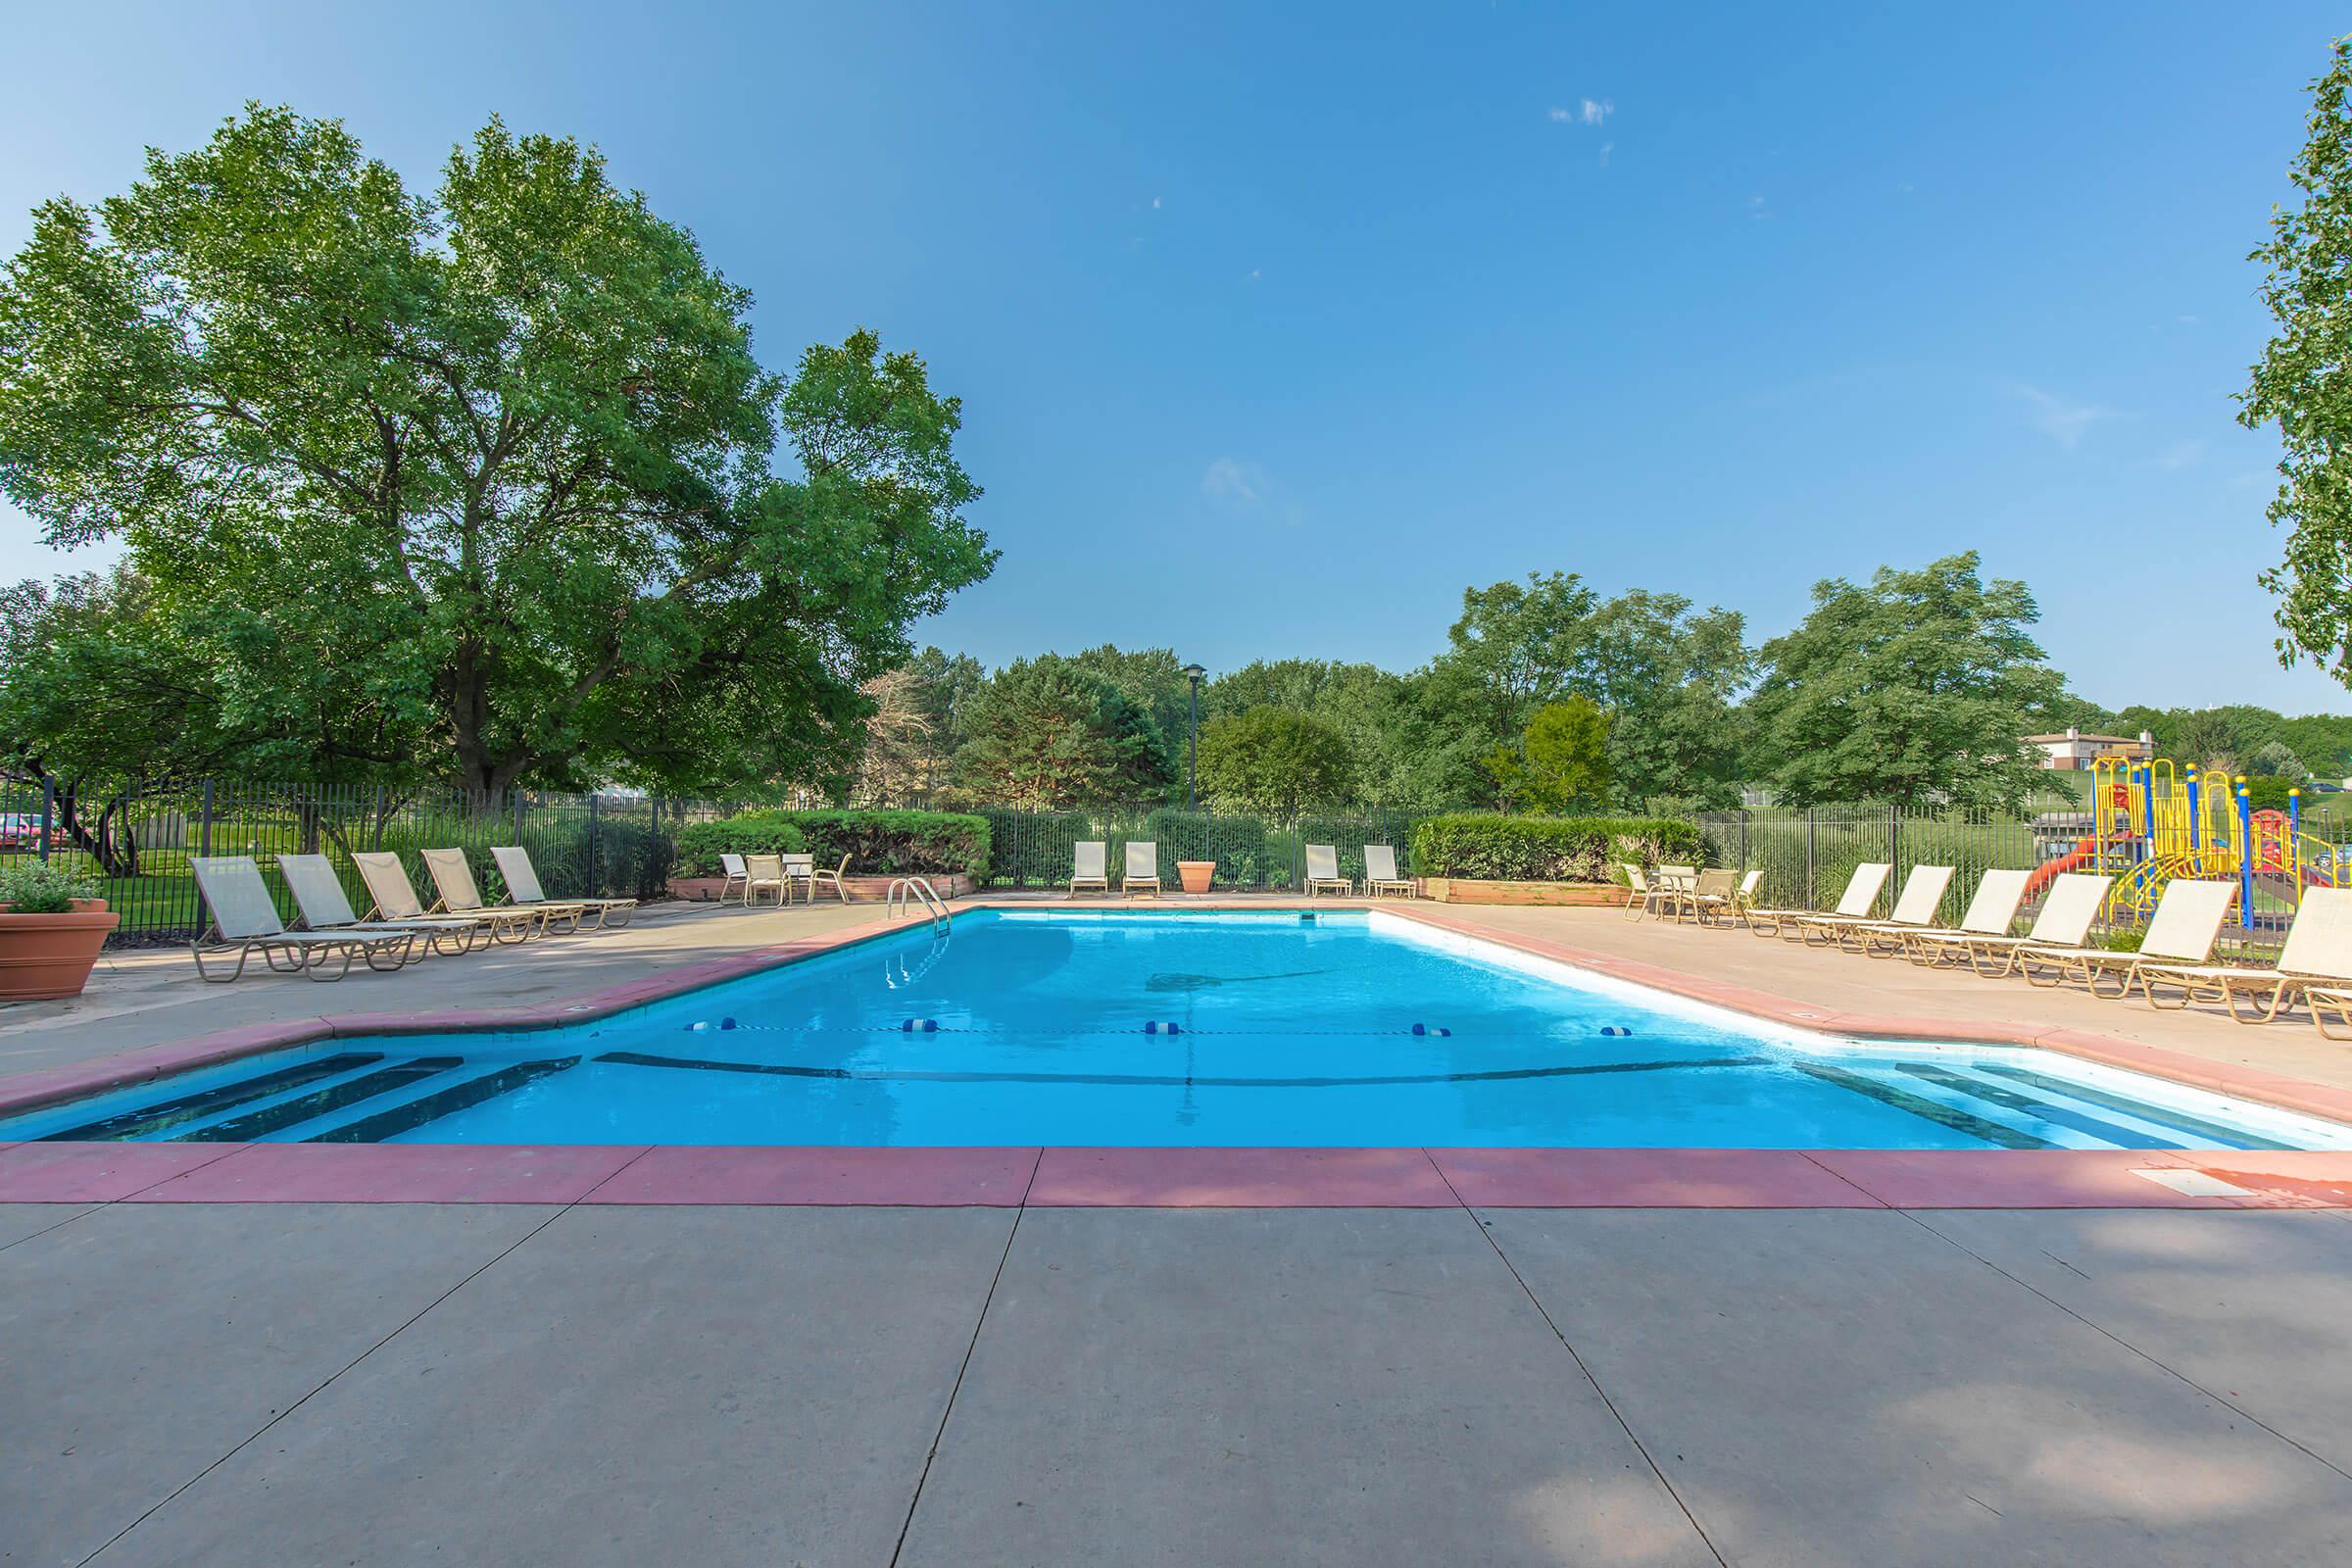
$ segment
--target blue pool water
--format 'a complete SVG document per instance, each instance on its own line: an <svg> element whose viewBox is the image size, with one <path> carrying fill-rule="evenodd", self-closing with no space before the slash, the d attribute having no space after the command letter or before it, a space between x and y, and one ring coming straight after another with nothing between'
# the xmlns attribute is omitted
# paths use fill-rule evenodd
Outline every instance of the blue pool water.
<svg viewBox="0 0 2352 1568"><path fill-rule="evenodd" d="M0 1137L336 1142L875 1145L1516 1146L1800 1148L2352 1148L2351 1129L2050 1054L2011 1048L1846 1042L1790 1031L1378 913L1257 914L983 911L959 916L946 936L922 927L590 1024L551 1031L342 1041L229 1064L0 1123Z"/></svg>

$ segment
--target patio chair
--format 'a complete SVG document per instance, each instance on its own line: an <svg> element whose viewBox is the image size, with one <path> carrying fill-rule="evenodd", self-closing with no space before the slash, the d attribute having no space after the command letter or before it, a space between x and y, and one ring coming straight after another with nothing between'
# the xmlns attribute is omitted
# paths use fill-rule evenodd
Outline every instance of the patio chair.
<svg viewBox="0 0 2352 1568"><path fill-rule="evenodd" d="M638 906L638 899L586 897L575 900L552 901L545 894L527 850L521 846L494 847L492 853L508 890L510 903L517 906L545 907L563 904L579 904L595 919L586 929L600 929L609 924L616 929L626 925Z"/></svg>
<svg viewBox="0 0 2352 1568"><path fill-rule="evenodd" d="M806 853L786 853L780 857L787 889L786 903L790 902L790 890L796 886L800 888L805 902L813 903L815 870L813 854Z"/></svg>
<svg viewBox="0 0 2352 1568"><path fill-rule="evenodd" d="M853 858L853 855L845 854L837 866L829 870L821 867L815 867L811 879L810 896L812 901L817 889L829 886L844 905L853 902L846 889L844 878Z"/></svg>
<svg viewBox="0 0 2352 1568"><path fill-rule="evenodd" d="M1734 870L1718 868L1697 873L1692 890L1683 901L1687 912L1703 925L1727 916L1733 911L1740 874Z"/></svg>
<svg viewBox="0 0 2352 1568"><path fill-rule="evenodd" d="M750 854L745 857L746 873L742 898L746 907L752 906L763 892L773 889L781 906L789 903L789 884L783 858L780 854Z"/></svg>
<svg viewBox="0 0 2352 1568"><path fill-rule="evenodd" d="M1889 917L1885 920L1855 920L1834 915L1814 917L1798 922L1805 932L1819 932L1833 945L1846 951L1872 954L1876 946L1886 944L1889 953L1900 952L1907 932L1936 927L1936 918L1954 872L1953 866L1919 864L1911 869Z"/></svg>
<svg viewBox="0 0 2352 1568"><path fill-rule="evenodd" d="M2015 969L2020 953L2028 947L2081 947L2104 900L2111 877L2085 873L2064 873L2053 881L2029 933L2019 936L1982 932L1914 932L1909 939L1922 962L1947 955L1966 957L1973 972L1989 977L2005 976ZM1987 971L1984 963L1998 957L2000 967Z"/></svg>
<svg viewBox="0 0 2352 1568"><path fill-rule="evenodd" d="M1741 875L1732 895L1730 913L1734 923L1745 925L1752 910L1757 889L1764 874L1763 868L1752 868Z"/></svg>
<svg viewBox="0 0 2352 1568"><path fill-rule="evenodd" d="M2347 1038L2330 1032L2323 1008L2335 1013L2340 1027L2352 1021L2346 1014L2352 1011L2352 889L2315 888L2305 889L2276 967L2159 963L2142 965L2139 972L2143 992L2152 1005L2185 1007L2190 1001L2221 1002L2239 1023L2269 1022L2300 996L2310 999L2315 1025L2327 1039ZM2180 989L2181 996L2178 1004L2159 1001L2158 984ZM2254 1010L2241 1014L2236 1002L2242 994Z"/></svg>
<svg viewBox="0 0 2352 1568"><path fill-rule="evenodd" d="M482 899L465 851L456 848L426 849L419 852L438 896L426 912L486 913L511 909L535 917L536 923L526 928L526 935L551 935L554 921L566 921L565 930L575 929L586 908L581 904L508 904L492 906Z"/></svg>
<svg viewBox="0 0 2352 1568"><path fill-rule="evenodd" d="M1891 868L1887 862L1865 862L1856 866L1842 895L1832 912L1848 918L1865 919L1876 903ZM1795 936L1797 920L1818 917L1818 911L1801 908L1767 907L1749 909L1749 930L1760 936L1771 935Z"/></svg>
<svg viewBox="0 0 2352 1568"><path fill-rule="evenodd" d="M1970 956L1964 939L1973 936L2004 937L2014 922L2031 873L2023 869L2003 868L1985 871L1958 925L1906 932L1902 952L1914 962L1932 967L1949 957Z"/></svg>
<svg viewBox="0 0 2352 1568"><path fill-rule="evenodd" d="M1339 875L1336 846L1308 844L1304 846L1305 868L1304 891L1306 897L1312 899L1320 893L1336 891L1339 895L1351 897L1354 892L1354 882Z"/></svg>
<svg viewBox="0 0 2352 1568"><path fill-rule="evenodd" d="M1626 878L1627 898L1624 906L1625 919L1638 921L1650 911L1655 893L1642 867L1637 861L1619 861Z"/></svg>
<svg viewBox="0 0 2352 1568"><path fill-rule="evenodd" d="M1410 898L1417 896L1417 887L1413 880L1398 876L1393 845L1365 845L1363 849L1365 867L1365 891L1367 896L1375 898L1387 894Z"/></svg>
<svg viewBox="0 0 2352 1568"><path fill-rule="evenodd" d="M1693 864L1660 863L1656 869L1656 878L1653 884L1658 893L1662 911L1679 920L1689 911L1696 889L1697 869Z"/></svg>
<svg viewBox="0 0 2352 1568"><path fill-rule="evenodd" d="M2143 986L2145 969L2206 964L2223 921L2239 889L2233 881L2176 879L2167 882L2136 953L2095 948L2030 945L2020 950L2018 962L2030 983L2054 987L2078 977L2096 995L2110 995L2100 990L2101 977L2121 969L2124 978L2114 998L2128 997L2135 984ZM2047 965L2052 972L2046 981L2036 974L2035 964Z"/></svg>
<svg viewBox="0 0 2352 1568"><path fill-rule="evenodd" d="M323 854L282 854L276 858L279 868L295 900L303 928L315 931L408 931L419 939L411 956L420 959L427 952L457 955L470 951L483 927L471 917L418 916L411 919L379 921L363 920L354 909L330 860Z"/></svg>
<svg viewBox="0 0 2352 1568"><path fill-rule="evenodd" d="M1110 891L1106 873L1106 843L1102 841L1079 841L1074 844L1074 858L1069 896L1073 899L1080 890L1099 891L1107 896Z"/></svg>
<svg viewBox="0 0 2352 1568"><path fill-rule="evenodd" d="M1125 866L1122 882L1122 892L1131 899L1147 888L1155 899L1161 895L1161 884L1156 865L1156 840L1128 840L1124 846Z"/></svg>
<svg viewBox="0 0 2352 1568"><path fill-rule="evenodd" d="M316 981L336 981L347 973L356 955L371 969L395 972L408 961L416 933L405 931L302 932L286 930L253 857L196 857L188 858L210 922L190 946L202 982L227 984L240 977L250 956L258 952L270 969L283 973L301 973ZM207 968L207 956L218 959L234 951L235 966L223 975ZM341 964L329 973L325 966L329 957L340 956Z"/></svg>
<svg viewBox="0 0 2352 1568"><path fill-rule="evenodd" d="M366 919L399 924L428 917L399 856L392 852L355 852L351 858L361 874L374 903ZM537 911L510 906L436 913L431 918L470 919L496 941L516 942L526 940L544 919Z"/></svg>
<svg viewBox="0 0 2352 1568"><path fill-rule="evenodd" d="M740 891L739 885L748 881L748 870L744 856L731 852L722 852L719 857L724 878L717 902L726 902L729 897L738 895Z"/></svg>

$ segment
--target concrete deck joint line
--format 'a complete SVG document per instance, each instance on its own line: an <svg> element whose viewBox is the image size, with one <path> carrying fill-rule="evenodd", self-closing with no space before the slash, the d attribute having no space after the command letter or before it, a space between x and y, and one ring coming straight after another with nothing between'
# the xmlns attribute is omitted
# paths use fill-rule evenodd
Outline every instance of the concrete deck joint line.
<svg viewBox="0 0 2352 1568"><path fill-rule="evenodd" d="M363 1363L486 1271L511 1255L578 1203L576 1200L557 1206L509 1245L443 1291L393 1329L301 1396L169 1493L79 1561L75 1568L85 1568L164 1509L311 1401L317 1396Z"/></svg>
<svg viewBox="0 0 2352 1568"><path fill-rule="evenodd" d="M2352 1481L2351 1473L2267 1422L2226 1395L2208 1387L2113 1331L2087 1317L1951 1236L1944 1234L1917 1212L1896 1208L1894 1212L2006 1279L2199 1394L2237 1414L2263 1432L2268 1433L2345 1480Z"/></svg>
<svg viewBox="0 0 2352 1568"><path fill-rule="evenodd" d="M925 1485L938 1455L955 1409L956 1401L974 1355L998 1288L1012 1250L1044 1152L1041 1147L1019 1204L1014 1208L1012 1222L963 1353L918 1475L890 1558L891 1568L897 1568L918 1510Z"/></svg>
<svg viewBox="0 0 2352 1568"><path fill-rule="evenodd" d="M1464 1200L1461 1209L1476 1228L1603 1404L1716 1562L1723 1568L1731 1566L1705 1528L1608 1393L1494 1237L1493 1227ZM1453 1186L1437 1160L1426 1150L1422 1151L1450 1191Z"/></svg>

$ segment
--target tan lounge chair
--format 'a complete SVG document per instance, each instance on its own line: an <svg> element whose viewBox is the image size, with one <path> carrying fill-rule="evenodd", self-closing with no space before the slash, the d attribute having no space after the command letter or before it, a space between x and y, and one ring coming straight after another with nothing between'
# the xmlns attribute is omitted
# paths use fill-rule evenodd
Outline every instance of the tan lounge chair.
<svg viewBox="0 0 2352 1568"><path fill-rule="evenodd" d="M1107 896L1110 891L1106 873L1106 843L1102 841L1077 841L1074 846L1074 860L1069 895L1073 899L1080 890L1099 891Z"/></svg>
<svg viewBox="0 0 2352 1568"><path fill-rule="evenodd" d="M575 900L553 901L546 897L526 848L518 846L494 847L492 853L507 887L511 905L547 907L577 903L594 918L585 929L600 929L608 925L617 928L625 926L638 906L638 899L586 897Z"/></svg>
<svg viewBox="0 0 2352 1568"><path fill-rule="evenodd" d="M2222 922L2238 891L2235 883L2218 880L2174 879L2166 884L2137 953L2093 948L2029 945L2019 952L2018 960L2029 982L2054 987L2078 977L2096 995L2110 995L2100 990L2100 977L2121 969L2124 978L2114 998L2128 997L2134 985L2142 985L2145 968L2206 964ZM2036 973L2037 963L2051 970L2046 981Z"/></svg>
<svg viewBox="0 0 2352 1568"><path fill-rule="evenodd" d="M283 854L277 858L279 869L296 901L303 927L315 931L407 931L419 938L411 957L419 958L429 952L456 955L470 951L483 928L474 918L422 916L405 920L366 921L356 913L328 858L321 854Z"/></svg>
<svg viewBox="0 0 2352 1568"><path fill-rule="evenodd" d="M1853 919L1868 919L1891 868L1887 862L1865 862L1856 866L1842 895L1832 913ZM1791 938L1801 935L1796 925L1799 920L1818 917L1818 911L1799 908L1755 908L1748 912L1748 929L1760 936L1777 934Z"/></svg>
<svg viewBox="0 0 2352 1568"><path fill-rule="evenodd" d="M392 852L355 852L351 858L360 871L374 903L366 919L402 924L428 916L398 855ZM544 918L536 911L508 906L431 915L433 918L469 918L488 932L495 941L521 942L531 936Z"/></svg>
<svg viewBox="0 0 2352 1568"><path fill-rule="evenodd" d="M1376 898L1385 894L1412 898L1417 896L1417 887L1413 880L1398 876L1393 845L1365 845L1363 849L1365 867L1365 890L1367 897Z"/></svg>
<svg viewBox="0 0 2352 1568"><path fill-rule="evenodd" d="M1308 844L1304 846L1305 868L1304 893L1309 900L1321 893L1334 893L1344 897L1351 897L1354 892L1354 883L1339 874L1336 846Z"/></svg>
<svg viewBox="0 0 2352 1568"><path fill-rule="evenodd" d="M1753 868L1743 873L1733 891L1729 912L1735 924L1746 924L1752 911L1757 891L1764 873L1762 868Z"/></svg>
<svg viewBox="0 0 2352 1568"><path fill-rule="evenodd" d="M1918 932L1911 935L1916 956L1924 954L1923 962L1943 955L1928 953L1931 947L1949 950L1952 956L1965 956L1975 973L1996 977L2009 974L2016 966L2019 954L2028 947L2081 947L2104 900L2111 877L2083 873L2064 873L2053 881L2032 927L2024 936L1972 933ZM1999 968L1986 970L1985 962L1998 958Z"/></svg>
<svg viewBox="0 0 2352 1568"><path fill-rule="evenodd" d="M202 982L227 984L240 977L250 956L258 952L270 969L283 973L301 973L316 981L341 980L357 955L371 968L391 973L407 963L416 936L408 931L297 932L285 929L255 859L250 857L189 857L189 860L210 923L190 946ZM206 957L221 958L233 950L236 965L223 975L207 968ZM341 964L329 972L325 964L331 956L340 956Z"/></svg>
<svg viewBox="0 0 2352 1568"><path fill-rule="evenodd" d="M419 852L439 895L436 906L427 912L469 913L508 909L529 911L539 916L539 934L553 933L556 922L564 922L564 931L577 930L588 906L579 901L513 902L492 906L482 899L466 853L458 848L424 850Z"/></svg>
<svg viewBox="0 0 2352 1568"><path fill-rule="evenodd" d="M1947 958L1970 956L1964 939L1974 936L2005 937L2016 918L2031 873L2025 869L1997 868L1984 872L1960 922L1956 926L1906 932L1902 952L1916 963L1934 965Z"/></svg>
<svg viewBox="0 0 2352 1568"><path fill-rule="evenodd" d="M1937 913L1955 871L1951 865L1917 865L1911 869L1888 919L1853 921L1831 915L1799 923L1809 930L1817 930L1842 950L1872 954L1882 945L1888 956L1901 952L1907 933L1936 927Z"/></svg>
<svg viewBox="0 0 2352 1568"><path fill-rule="evenodd" d="M829 870L821 867L814 868L811 876L810 897L812 901L817 890L829 886L844 905L852 902L843 879L853 859L853 855L845 854L837 866Z"/></svg>
<svg viewBox="0 0 2352 1568"><path fill-rule="evenodd" d="M1128 840L1124 846L1125 865L1121 890L1130 899L1147 890L1155 898L1161 895L1161 883L1156 866L1156 840Z"/></svg>
<svg viewBox="0 0 2352 1568"><path fill-rule="evenodd" d="M2222 1002L2236 1022L2269 1022L2305 993L2317 993L2313 1022L2331 1039L2319 1008L2333 1008L2341 1020L2346 1004L2338 999L2352 996L2352 889L2306 888L2276 967L2144 963L2138 971L2143 992L2153 1005L2185 1007L2190 1001ZM2159 1000L2158 985L2180 989L2180 1001L2169 1004ZM2252 1010L2241 1014L2236 1002L2243 995Z"/></svg>
<svg viewBox="0 0 2352 1568"><path fill-rule="evenodd" d="M789 883L783 858L780 854L749 854L744 858L746 868L743 901L747 908L757 902L761 893L771 890L775 892L780 905L789 904Z"/></svg>

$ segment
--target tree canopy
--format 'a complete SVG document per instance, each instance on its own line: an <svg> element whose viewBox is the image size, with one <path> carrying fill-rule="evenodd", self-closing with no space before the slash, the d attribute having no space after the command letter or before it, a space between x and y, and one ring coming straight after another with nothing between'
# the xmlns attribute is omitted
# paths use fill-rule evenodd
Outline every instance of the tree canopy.
<svg viewBox="0 0 2352 1568"><path fill-rule="evenodd" d="M1049 655L1008 665L974 693L963 717L968 738L957 758L958 784L976 803L1038 809L1057 809L1108 803L1153 803L1164 801L1174 781L1164 741L1151 717L1097 672L1061 656Z"/></svg>
<svg viewBox="0 0 2352 1568"><path fill-rule="evenodd" d="M1347 740L1335 725L1311 715L1272 706L1258 706L1237 712L1219 714L1205 724L1200 735L1199 764L1200 793L1221 809L1259 812L1289 821L1307 808L1346 803L1352 791L1352 763Z"/></svg>
<svg viewBox="0 0 2352 1568"><path fill-rule="evenodd" d="M449 159L435 196L416 196L337 122L256 106L191 154L149 153L145 177L93 210L60 198L37 210L32 239L0 275L0 486L63 546L118 535L168 622L209 625L222 679L284 730L364 691L382 715L382 757L322 745L308 764L323 774L384 767L454 778L482 798L520 782L564 784L605 774L686 790L849 769L868 706L858 687L905 656L907 622L989 571L995 557L961 512L980 493L953 456L960 405L931 392L923 364L865 333L808 351L788 384L753 358L746 294L709 266L692 236L610 183L601 155L568 139L513 135L495 119ZM772 471L780 434L795 471Z"/></svg>

